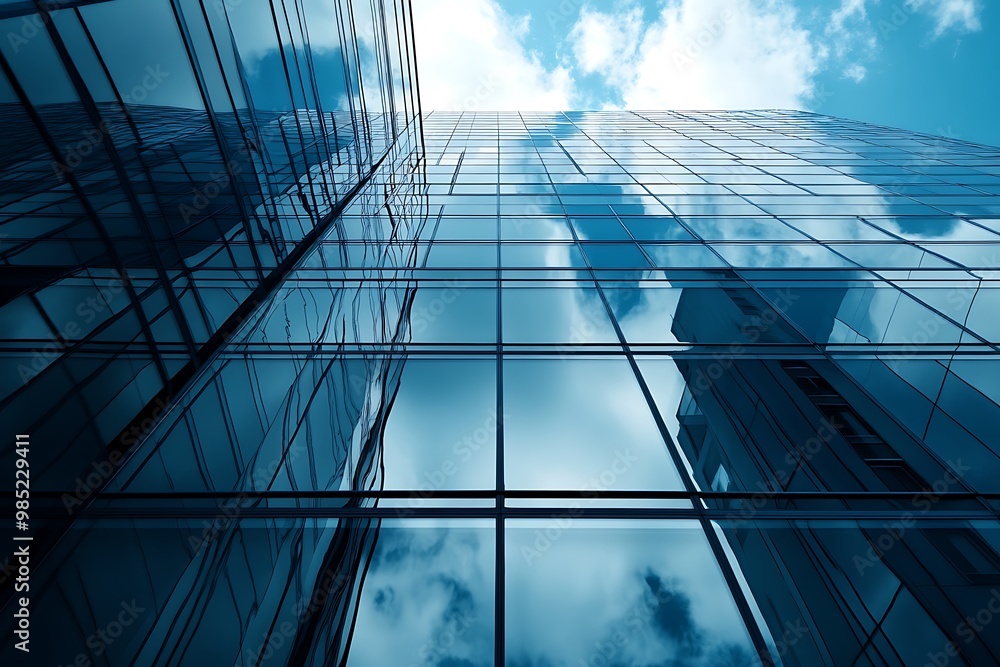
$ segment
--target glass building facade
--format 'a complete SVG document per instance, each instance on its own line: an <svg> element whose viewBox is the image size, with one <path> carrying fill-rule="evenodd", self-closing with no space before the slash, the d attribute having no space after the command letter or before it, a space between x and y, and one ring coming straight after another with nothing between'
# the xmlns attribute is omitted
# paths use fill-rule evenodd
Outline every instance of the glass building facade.
<svg viewBox="0 0 1000 667"><path fill-rule="evenodd" d="M0 115L4 127L0 213L0 271L2 275L2 403L4 432L29 432L52 444L33 454L36 489L64 490L89 466L108 458L108 444L122 457L140 437L133 429L136 415L145 410L149 425L318 238L331 232L333 221L384 161L412 160L419 137L415 72L407 3L278 1L261 5L240 0L121 0L101 1L40 2L0 2Z"/></svg>
<svg viewBox="0 0 1000 667"><path fill-rule="evenodd" d="M51 59L23 59L2 45L5 144L2 189L4 428L32 437L34 657L39 664L605 667L643 665L984 665L1000 663L1000 441L999 372L1000 149L800 112L420 113L408 3L272 1L263 18L239 2L60 2L24 48L46 49ZM176 51L143 35L149 66L186 80L201 102L173 88L139 103L129 86L148 64L101 34L140 19L162 23ZM0 3L5 33L39 16L37 5ZM90 154L73 165L64 147L96 131ZM60 98L37 78L42 67L70 81ZM4 628L10 626L13 575L4 575ZM10 437L1 458L13 467ZM19 656L6 644L3 664Z"/></svg>

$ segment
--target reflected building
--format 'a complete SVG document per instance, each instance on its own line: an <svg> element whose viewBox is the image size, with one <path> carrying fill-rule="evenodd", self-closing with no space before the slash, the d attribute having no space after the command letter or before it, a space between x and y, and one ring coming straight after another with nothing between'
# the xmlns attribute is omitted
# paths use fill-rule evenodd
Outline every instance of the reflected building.
<svg viewBox="0 0 1000 667"><path fill-rule="evenodd" d="M883 391L902 391L903 380L881 387L855 382L834 360L815 354L792 360L781 354L750 358L743 356L674 360L686 387L677 411L678 441L700 487L722 493L712 503L731 512L722 526L768 626L781 628L785 618L808 618L808 626L823 628L822 634L805 634L790 651L803 664L923 664L951 640L945 628L965 628L962 655L975 664L991 664L999 647L989 634L979 638L965 619L973 619L1000 582L1000 557L983 524L924 521L916 517L984 509L959 450L954 459L942 461L878 399ZM674 335L691 342L729 329L733 341L751 337L757 344L784 343L797 337L777 311L795 316L799 302L815 313L837 313L851 295L848 288L814 295L791 284L784 293L785 301L773 303L745 290L721 291L706 301L685 293L679 300ZM874 358L867 361L888 378L898 363L928 363ZM769 521L757 515L779 509L803 520ZM880 520L862 520L859 510L879 508L886 517ZM843 516L841 521L808 520L824 513ZM750 497L728 499L724 492L750 492ZM822 330L833 331L832 317Z"/></svg>
<svg viewBox="0 0 1000 667"><path fill-rule="evenodd" d="M1000 611L1000 532L997 525L998 409L995 255L1000 248L1000 149L799 112L420 112L409 2L293 0L266 3L110 0L49 7L0 2L2 27L24 37L0 48L2 112L8 131L2 169L4 426L32 437L33 651L45 664L447 666L981 665L1000 661L993 619ZM14 607L13 577L4 576L5 614ZM153 37L124 27L152 23L165 27Z"/></svg>

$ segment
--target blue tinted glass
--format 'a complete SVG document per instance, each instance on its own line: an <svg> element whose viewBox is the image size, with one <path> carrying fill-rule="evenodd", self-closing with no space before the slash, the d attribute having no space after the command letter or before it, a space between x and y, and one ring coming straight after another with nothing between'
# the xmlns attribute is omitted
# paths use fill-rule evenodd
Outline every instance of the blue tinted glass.
<svg viewBox="0 0 1000 667"><path fill-rule="evenodd" d="M0 457L10 470L29 457L33 495L24 533L32 537L32 645L38 664L511 665L819 665L998 664L1000 633L966 631L990 609L1000 582L998 404L1000 185L997 149L800 111L501 112L420 109L413 11L409 2L112 0L59 5L2 1L0 200L0 427L33 441L7 440ZM2 624L12 637L19 599L9 599ZM1 664L20 659L8 641Z"/></svg>

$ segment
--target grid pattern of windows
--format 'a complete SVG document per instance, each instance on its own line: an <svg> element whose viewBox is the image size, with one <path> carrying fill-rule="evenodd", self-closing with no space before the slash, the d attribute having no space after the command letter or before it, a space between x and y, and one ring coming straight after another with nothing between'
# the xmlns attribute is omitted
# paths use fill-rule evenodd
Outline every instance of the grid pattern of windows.
<svg viewBox="0 0 1000 667"><path fill-rule="evenodd" d="M65 567L48 591L47 613L79 614L93 574L105 609L86 612L96 625L122 597L153 609L114 650L137 664L180 664L194 654L227 664L349 665L880 665L993 664L1000 660L1000 635L984 629L1000 610L1000 487L997 255L1000 251L1000 149L798 112L704 112L426 113L422 118L423 152L401 144L327 231L217 353L89 507L53 558ZM128 560L136 575L113 582L96 575L110 558Z"/></svg>

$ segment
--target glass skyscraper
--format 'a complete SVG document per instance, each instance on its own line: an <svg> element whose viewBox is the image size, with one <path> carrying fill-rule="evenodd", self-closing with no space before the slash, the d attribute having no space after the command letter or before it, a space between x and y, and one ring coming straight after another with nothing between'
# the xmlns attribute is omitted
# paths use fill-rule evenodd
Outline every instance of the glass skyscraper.
<svg viewBox="0 0 1000 667"><path fill-rule="evenodd" d="M409 2L113 0L36 4L0 1L0 27L27 40L0 44L0 109L5 125L1 191L4 470L15 470L15 434L31 434L31 656L5 643L3 664L435 666L987 665L1000 663L1000 436L999 315L1000 149L793 111L489 113L421 111ZM2 575L5 637L14 637L17 568L8 562ZM161 26L155 37L126 29L140 23Z"/></svg>

